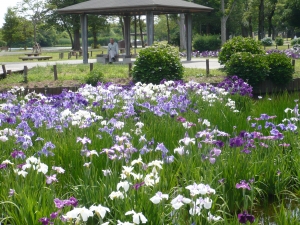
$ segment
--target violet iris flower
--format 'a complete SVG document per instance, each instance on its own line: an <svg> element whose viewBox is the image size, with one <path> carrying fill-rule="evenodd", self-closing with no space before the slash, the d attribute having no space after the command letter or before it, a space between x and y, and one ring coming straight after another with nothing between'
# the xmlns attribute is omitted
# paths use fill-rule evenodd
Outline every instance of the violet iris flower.
<svg viewBox="0 0 300 225"><path fill-rule="evenodd" d="M245 180L241 180L240 183L237 183L236 186L237 189L241 189L239 188L251 190L250 186L249 185Z"/></svg>
<svg viewBox="0 0 300 225"><path fill-rule="evenodd" d="M256 218L252 215L247 213L247 211L243 211L245 212L238 214L238 219L240 223L245 224L247 223L248 220L250 223L253 223L255 219Z"/></svg>

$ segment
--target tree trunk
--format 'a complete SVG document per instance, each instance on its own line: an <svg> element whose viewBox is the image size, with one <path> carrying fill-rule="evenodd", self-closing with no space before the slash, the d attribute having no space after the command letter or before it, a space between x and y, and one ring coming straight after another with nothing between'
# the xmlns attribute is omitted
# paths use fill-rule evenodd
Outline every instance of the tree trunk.
<svg viewBox="0 0 300 225"><path fill-rule="evenodd" d="M93 42L94 48L97 48L97 32L95 31L92 32L93 36Z"/></svg>
<svg viewBox="0 0 300 225"><path fill-rule="evenodd" d="M260 0L259 11L259 17L258 15L259 19L258 17L259 22L258 27L258 38L259 40L263 39L265 35L264 32L264 0Z"/></svg>
<svg viewBox="0 0 300 225"><path fill-rule="evenodd" d="M36 30L37 24L36 25L35 21L33 21L34 35L34 44L35 44L37 40L36 39L36 32L37 28Z"/></svg>
<svg viewBox="0 0 300 225"><path fill-rule="evenodd" d="M210 23L207 23L206 28L206 35L210 35L211 33L211 27Z"/></svg>
<svg viewBox="0 0 300 225"><path fill-rule="evenodd" d="M71 42L72 48L73 50L74 43L73 39L72 34L69 28L66 24L63 17L60 17L63 24L63 26L66 30L69 36Z"/></svg>
<svg viewBox="0 0 300 225"><path fill-rule="evenodd" d="M180 14L180 20L178 21L180 29L180 50L186 50L186 36L185 21L185 16L184 14Z"/></svg>
<svg viewBox="0 0 300 225"><path fill-rule="evenodd" d="M224 0L221 0L221 11L222 15L221 20L221 40L222 46L226 41L226 22L228 18L229 17L225 15L225 7Z"/></svg>
<svg viewBox="0 0 300 225"><path fill-rule="evenodd" d="M74 51L78 51L81 50L80 39L80 35L79 28L75 28L74 31L74 44L73 49Z"/></svg>
<svg viewBox="0 0 300 225"><path fill-rule="evenodd" d="M139 24L140 34L142 46L144 48L145 47L144 42L142 29L142 25L140 15L139 16Z"/></svg>
<svg viewBox="0 0 300 225"><path fill-rule="evenodd" d="M241 26L242 36L243 37L248 37L248 27L247 27L242 24Z"/></svg>
<svg viewBox="0 0 300 225"><path fill-rule="evenodd" d="M254 38L253 37L253 30L252 21L252 17L249 17L249 33L250 37Z"/></svg>
<svg viewBox="0 0 300 225"><path fill-rule="evenodd" d="M125 33L124 28L123 17L119 17L120 24L122 29L123 39L124 41L125 39Z"/></svg>
<svg viewBox="0 0 300 225"><path fill-rule="evenodd" d="M271 11L268 17L268 37L271 37L272 36L272 40L275 40L275 38L274 34L272 35L272 30L274 30L272 22L272 19L274 15L276 9L276 5L277 1L273 3Z"/></svg>
<svg viewBox="0 0 300 225"><path fill-rule="evenodd" d="M170 32L169 21L169 17L167 13L166 15L167 29L167 39L169 45L170 43Z"/></svg>
<svg viewBox="0 0 300 225"><path fill-rule="evenodd" d="M137 18L138 17L134 16L134 34L135 32L134 41L134 45L136 49L137 47Z"/></svg>

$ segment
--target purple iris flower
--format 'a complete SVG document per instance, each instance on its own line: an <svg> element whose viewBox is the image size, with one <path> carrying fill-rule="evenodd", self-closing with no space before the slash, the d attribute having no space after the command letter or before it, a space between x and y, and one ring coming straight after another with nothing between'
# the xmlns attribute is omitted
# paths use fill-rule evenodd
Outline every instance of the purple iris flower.
<svg viewBox="0 0 300 225"><path fill-rule="evenodd" d="M263 120L268 120L269 118L270 117L266 114L261 114L260 119Z"/></svg>
<svg viewBox="0 0 300 225"><path fill-rule="evenodd" d="M249 185L245 180L241 180L240 183L237 183L236 186L237 189L241 189L239 188L251 190L250 186Z"/></svg>
<svg viewBox="0 0 300 225"><path fill-rule="evenodd" d="M215 140L217 141L214 141L214 143L217 147L221 148L225 145L224 144L222 141L218 140Z"/></svg>
<svg viewBox="0 0 300 225"><path fill-rule="evenodd" d="M60 212L54 212L50 214L50 217L53 219L57 218L57 217L59 213Z"/></svg>
<svg viewBox="0 0 300 225"><path fill-rule="evenodd" d="M4 169L7 168L7 164L0 164L0 169Z"/></svg>
<svg viewBox="0 0 300 225"><path fill-rule="evenodd" d="M47 225L50 224L50 219L46 217L42 217L44 218L40 218L38 221L42 223L43 225Z"/></svg>
<svg viewBox="0 0 300 225"><path fill-rule="evenodd" d="M146 183L144 182L139 182L141 183L137 183L132 186L133 189L137 190Z"/></svg>
<svg viewBox="0 0 300 225"><path fill-rule="evenodd" d="M56 207L57 208L61 209L62 208L65 206L64 200L61 200L57 198L55 198L54 201L54 203Z"/></svg>
<svg viewBox="0 0 300 225"><path fill-rule="evenodd" d="M256 218L252 215L247 213L247 211L243 211L245 212L238 214L238 219L240 223L245 224L247 223L248 220L250 223L253 223L255 219Z"/></svg>
<svg viewBox="0 0 300 225"><path fill-rule="evenodd" d="M230 141L230 147L239 147L243 145L244 144L244 140L240 137L234 137L236 138L231 138Z"/></svg>
<svg viewBox="0 0 300 225"><path fill-rule="evenodd" d="M15 190L14 189L10 189L9 194L9 196L13 196L15 194Z"/></svg>
<svg viewBox="0 0 300 225"><path fill-rule="evenodd" d="M25 159L26 158L26 154L25 156L24 152L15 150L15 151L12 152L11 155L13 158L18 158Z"/></svg>
<svg viewBox="0 0 300 225"><path fill-rule="evenodd" d="M78 204L78 200L74 197L70 197L68 201L70 202L68 203L74 207L76 207Z"/></svg>

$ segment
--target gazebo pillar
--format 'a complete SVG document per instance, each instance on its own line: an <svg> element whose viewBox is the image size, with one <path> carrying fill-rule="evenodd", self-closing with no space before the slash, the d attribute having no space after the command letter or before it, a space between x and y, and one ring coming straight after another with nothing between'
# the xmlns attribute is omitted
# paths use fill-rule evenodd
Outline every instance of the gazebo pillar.
<svg viewBox="0 0 300 225"><path fill-rule="evenodd" d="M147 30L147 45L150 46L153 44L154 40L154 16L152 11L148 11L146 14L146 18Z"/></svg>
<svg viewBox="0 0 300 225"><path fill-rule="evenodd" d="M83 64L87 64L88 62L88 44L87 23L87 15L85 14L81 14L80 18L81 26L81 30L82 46L83 63Z"/></svg>
<svg viewBox="0 0 300 225"><path fill-rule="evenodd" d="M186 15L185 13L185 20L186 32L187 36L186 38L187 44L186 42L187 52L187 61L191 61L192 45L192 18L191 13L187 13Z"/></svg>
<svg viewBox="0 0 300 225"><path fill-rule="evenodd" d="M130 16L126 15L124 18L124 35L125 41L124 39L125 43L125 58L129 58L130 56Z"/></svg>

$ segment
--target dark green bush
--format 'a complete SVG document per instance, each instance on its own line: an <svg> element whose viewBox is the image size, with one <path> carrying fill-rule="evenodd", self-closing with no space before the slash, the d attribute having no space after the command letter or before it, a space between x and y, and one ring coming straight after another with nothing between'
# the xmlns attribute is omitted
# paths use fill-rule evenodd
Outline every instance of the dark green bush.
<svg viewBox="0 0 300 225"><path fill-rule="evenodd" d="M100 82L105 82L104 79L104 74L99 70L95 69L88 73L88 74L85 79L85 83L88 84L92 85L93 86L97 86L97 83Z"/></svg>
<svg viewBox="0 0 300 225"><path fill-rule="evenodd" d="M292 80L294 71L293 67L291 63L291 59L286 56L285 54L279 53L272 53L266 56L269 67L270 69L268 79L272 81L275 84L283 86L285 85Z"/></svg>
<svg viewBox="0 0 300 225"><path fill-rule="evenodd" d="M279 37L276 37L275 41L276 45L281 46L283 46L284 42L283 38Z"/></svg>
<svg viewBox="0 0 300 225"><path fill-rule="evenodd" d="M141 50L138 57L135 62L132 72L133 80L135 82L149 83L158 84L164 79L169 80L181 80L184 70L182 65L180 61L178 49L174 47L167 44L157 43L151 46Z"/></svg>
<svg viewBox="0 0 300 225"><path fill-rule="evenodd" d="M251 38L244 38L240 36L237 37L235 37L227 41L222 47L218 57L220 64L225 64L230 58L234 53L241 52L248 52L254 54L263 54L264 52L259 44L260 43Z"/></svg>
<svg viewBox="0 0 300 225"><path fill-rule="evenodd" d="M293 46L297 44L300 44L300 38L296 38L296 39L291 40L291 45Z"/></svg>
<svg viewBox="0 0 300 225"><path fill-rule="evenodd" d="M5 46L7 46L7 43L4 41L0 39L0 47Z"/></svg>
<svg viewBox="0 0 300 225"><path fill-rule="evenodd" d="M239 52L232 55L229 61L227 61L225 65L227 75L236 75L252 86L254 87L262 81L264 81L268 75L269 71L269 67L265 55L259 54L255 55L248 52Z"/></svg>
<svg viewBox="0 0 300 225"><path fill-rule="evenodd" d="M271 37L263 37L265 38L261 39L261 42L263 46L272 46L273 43Z"/></svg>
<svg viewBox="0 0 300 225"><path fill-rule="evenodd" d="M221 40L219 36L217 35L203 36L197 35L194 37L193 44L193 49L194 49L201 52L204 51L210 51L219 50L221 47Z"/></svg>

